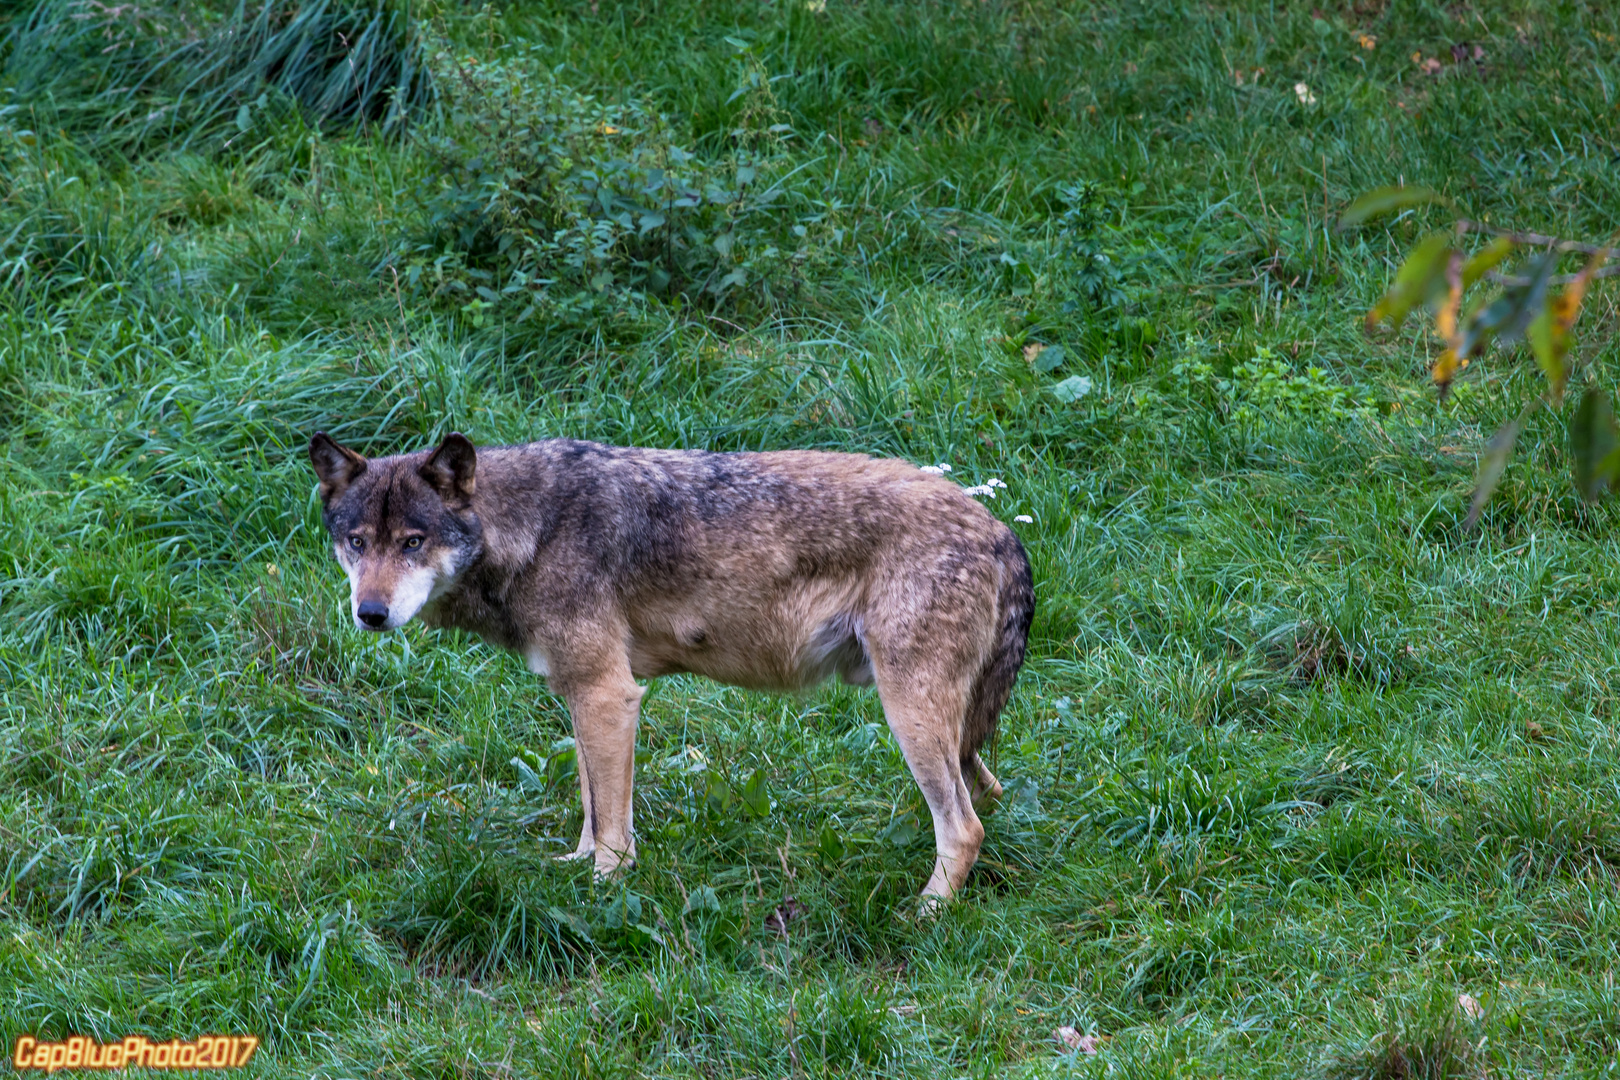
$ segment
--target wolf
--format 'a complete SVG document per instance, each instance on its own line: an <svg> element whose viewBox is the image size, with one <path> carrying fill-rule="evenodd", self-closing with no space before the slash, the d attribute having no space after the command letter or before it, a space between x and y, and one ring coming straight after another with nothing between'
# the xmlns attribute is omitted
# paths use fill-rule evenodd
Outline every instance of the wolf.
<svg viewBox="0 0 1620 1080"><path fill-rule="evenodd" d="M904 461L817 451L727 453L615 447L568 439L479 448L458 432L428 450L369 459L317 431L308 448L335 557L348 574L353 622L365 631L383 632L419 618L431 626L465 629L521 656L567 703L574 728L584 824L573 858L593 858L596 875L607 876L636 859L631 792L642 680L682 671L757 690L800 691L835 675L851 685L876 686L887 721L932 815L937 857L922 895L943 900L958 892L977 858L985 832L974 806L1002 792L979 752L998 724L1024 658L1035 601L1031 565L1017 536L956 484Z"/></svg>

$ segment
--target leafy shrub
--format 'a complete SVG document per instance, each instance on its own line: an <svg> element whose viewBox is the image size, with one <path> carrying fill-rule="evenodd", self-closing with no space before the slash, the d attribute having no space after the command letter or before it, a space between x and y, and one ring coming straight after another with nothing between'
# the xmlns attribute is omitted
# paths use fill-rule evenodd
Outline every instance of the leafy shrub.
<svg viewBox="0 0 1620 1080"><path fill-rule="evenodd" d="M1058 239L1051 267L1055 271L1059 290L1071 297L1062 304L1064 311L1086 310L1103 311L1119 307L1127 300L1121 266L1104 251L1102 233L1108 209L1101 187L1095 181L1063 186L1059 192L1066 209L1057 218Z"/></svg>
<svg viewBox="0 0 1620 1080"><path fill-rule="evenodd" d="M231 139L251 132L264 114L296 107L311 125L330 128L366 122L399 131L412 115L432 107L434 93L411 21L387 0L268 0L255 12L242 0L228 13L180 0L161 0L153 4L104 4L91 0L45 0L7 36L0 51L0 81L19 102L54 110L56 125L93 144L133 153L152 145Z"/></svg>
<svg viewBox="0 0 1620 1080"><path fill-rule="evenodd" d="M762 182L765 159L748 149L711 162L676 145L666 118L635 103L611 105L571 90L540 65L534 50L509 50L489 61L454 55L447 47L433 61L446 106L447 125L423 143L435 164L420 196L429 231L400 258L411 285L454 298L477 325L495 308L521 321L543 311L554 317L585 314L604 300L633 302L656 296L719 306L749 295L770 301L772 277L787 261L772 237L779 190Z"/></svg>
<svg viewBox="0 0 1620 1080"><path fill-rule="evenodd" d="M1247 360L1234 364L1227 375L1220 374L1214 364L1205 358L1189 358L1175 365L1170 373L1175 381L1164 396L1151 391L1140 396L1137 405L1146 412L1175 412L1201 403L1224 418L1248 421L1262 419L1346 420L1372 417L1376 412L1376 400L1366 387L1344 385L1323 368L1312 366L1300 373L1263 345Z"/></svg>

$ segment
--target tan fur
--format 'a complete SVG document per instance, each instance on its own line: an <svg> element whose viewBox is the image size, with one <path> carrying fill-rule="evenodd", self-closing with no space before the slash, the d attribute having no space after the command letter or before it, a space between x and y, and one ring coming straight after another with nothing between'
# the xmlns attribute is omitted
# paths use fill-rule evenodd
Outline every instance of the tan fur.
<svg viewBox="0 0 1620 1080"><path fill-rule="evenodd" d="M367 461L318 434L310 446L336 551L352 575L357 625L384 630L419 612L395 611L395 600L431 577L431 597L419 613L428 624L466 628L522 655L566 699L574 723L585 825L574 857L593 856L597 872L609 874L635 857L631 802L635 732L643 690L635 680L684 671L756 689L795 690L837 675L857 685L876 684L889 724L933 815L937 858L924 895L943 898L960 889L985 835L973 803L1001 791L976 751L991 732L1021 662L1033 603L1027 560L1012 533L952 482L900 461L802 451L741 455L622 449L564 440L478 450L456 435L434 451Z"/></svg>

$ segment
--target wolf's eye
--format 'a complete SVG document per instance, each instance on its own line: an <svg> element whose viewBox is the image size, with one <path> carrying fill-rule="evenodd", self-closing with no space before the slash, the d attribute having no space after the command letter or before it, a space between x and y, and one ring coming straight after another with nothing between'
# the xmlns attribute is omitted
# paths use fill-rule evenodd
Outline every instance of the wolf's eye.
<svg viewBox="0 0 1620 1080"><path fill-rule="evenodd" d="M410 537L404 543L405 550L414 550L420 548L422 544L422 537Z"/></svg>
<svg viewBox="0 0 1620 1080"><path fill-rule="evenodd" d="M357 551L362 551L366 545L362 537L356 536L349 536L348 542L351 549Z"/></svg>

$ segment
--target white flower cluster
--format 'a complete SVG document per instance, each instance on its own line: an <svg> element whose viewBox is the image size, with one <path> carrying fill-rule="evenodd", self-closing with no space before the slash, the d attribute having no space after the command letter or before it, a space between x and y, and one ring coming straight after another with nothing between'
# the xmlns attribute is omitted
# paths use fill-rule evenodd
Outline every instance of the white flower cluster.
<svg viewBox="0 0 1620 1080"><path fill-rule="evenodd" d="M996 498L996 488L1006 489L1007 485L998 478L992 478L983 485L967 486L963 488L964 493L974 496L985 496L991 498Z"/></svg>
<svg viewBox="0 0 1620 1080"><path fill-rule="evenodd" d="M962 491L970 496L996 498L997 489L1007 489L1008 485L999 478L991 478L983 485L963 486ZM952 471L952 466L942 462L935 465L925 465L919 467L922 472L937 476L942 476ZM1030 515L1019 514L1012 519L1016 523L1033 523L1033 519Z"/></svg>

